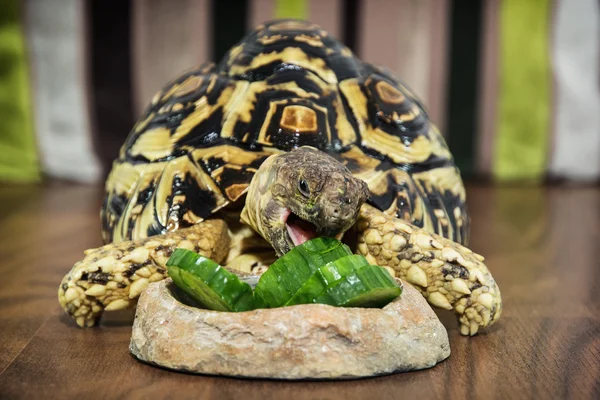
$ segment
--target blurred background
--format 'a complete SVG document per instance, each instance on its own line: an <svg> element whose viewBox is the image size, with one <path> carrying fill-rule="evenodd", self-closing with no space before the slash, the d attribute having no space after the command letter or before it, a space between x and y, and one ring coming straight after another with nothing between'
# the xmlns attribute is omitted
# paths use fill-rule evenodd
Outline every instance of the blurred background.
<svg viewBox="0 0 600 400"><path fill-rule="evenodd" d="M536 184L549 181L596 183L600 182L600 0L114 0L0 0L0 182L37 182L56 178L89 183L102 182L123 141L155 91L182 71L210 59L216 61L249 30L267 19L287 17L308 19L320 25L349 46L363 60L390 68L420 96L434 121L441 128L465 178Z"/></svg>

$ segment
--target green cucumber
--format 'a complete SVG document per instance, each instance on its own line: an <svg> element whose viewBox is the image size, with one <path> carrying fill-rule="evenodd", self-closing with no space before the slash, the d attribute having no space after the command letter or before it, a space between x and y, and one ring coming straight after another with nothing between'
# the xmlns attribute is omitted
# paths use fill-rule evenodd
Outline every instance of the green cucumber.
<svg viewBox="0 0 600 400"><path fill-rule="evenodd" d="M234 273L228 271L213 261L191 251L183 249L176 249L167 262L168 272L176 285L202 307L219 311L246 311L258 308L271 308L298 304L319 303L345 307L383 307L401 294L402 289L384 268L367 264L367 260L359 255L353 255L348 247L335 239L319 237L294 248L275 262L259 279L254 292L249 284L240 280Z"/></svg>
<svg viewBox="0 0 600 400"><path fill-rule="evenodd" d="M353 254L348 246L335 239L326 237L317 237L295 247L274 262L261 277L254 291L254 296L257 307L266 308L273 308L283 306L302 286L314 273L320 267L339 258Z"/></svg>
<svg viewBox="0 0 600 400"><path fill-rule="evenodd" d="M315 303L319 303L345 307L383 307L400 295L403 290L385 268L377 266L367 265L348 275L339 280L331 286L321 295L314 300Z"/></svg>
<svg viewBox="0 0 600 400"><path fill-rule="evenodd" d="M247 283L240 281L238 277L211 260L191 251L184 249L176 249L167 262L168 272L176 285L203 307L211 310L224 311L246 311L254 309L254 301L251 287Z"/></svg>
<svg viewBox="0 0 600 400"><path fill-rule="evenodd" d="M362 255L349 255L330 262L315 271L315 272L289 300L284 304L287 306L312 303L317 298L336 282L344 277L353 273L362 267L369 265L367 260Z"/></svg>

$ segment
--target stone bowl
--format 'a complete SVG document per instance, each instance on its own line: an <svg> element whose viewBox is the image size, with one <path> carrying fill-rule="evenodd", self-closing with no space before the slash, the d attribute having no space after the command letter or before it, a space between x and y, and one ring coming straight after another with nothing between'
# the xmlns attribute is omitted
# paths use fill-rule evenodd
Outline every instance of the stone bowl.
<svg viewBox="0 0 600 400"><path fill-rule="evenodd" d="M129 351L139 360L173 370L203 374L253 378L290 379L352 379L429 368L449 357L450 349L447 332L422 295L409 285L405 285L402 295L382 309L352 308L341 308L318 304L302 305L272 309L262 309L240 313L218 312L188 306L178 299L177 291L171 279L150 284L139 298Z"/></svg>

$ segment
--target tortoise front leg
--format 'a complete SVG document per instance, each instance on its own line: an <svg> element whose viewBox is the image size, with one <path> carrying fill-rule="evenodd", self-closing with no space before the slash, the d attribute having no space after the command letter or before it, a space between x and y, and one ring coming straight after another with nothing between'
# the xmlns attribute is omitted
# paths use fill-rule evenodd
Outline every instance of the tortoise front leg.
<svg viewBox="0 0 600 400"><path fill-rule="evenodd" d="M191 227L168 233L138 240L109 244L96 249L86 250L84 259L76 263L71 270L63 279L58 291L59 300L63 308L77 323L80 327L90 327L96 324L103 312L128 308L135 306L138 297L149 283L164 279L167 275L165 264L175 248L184 248L198 252L218 262L225 260L229 247L229 237L226 222L214 219L202 222Z"/></svg>
<svg viewBox="0 0 600 400"><path fill-rule="evenodd" d="M475 335L481 328L489 326L500 317L502 306L500 291L490 272L483 262L483 257L463 246L452 241L414 226L402 220L386 214L369 205L363 205L357 224L358 230L357 248L371 263L390 267L396 272L398 277L405 280L421 291L431 305L454 311L459 316L460 332L464 335Z"/></svg>

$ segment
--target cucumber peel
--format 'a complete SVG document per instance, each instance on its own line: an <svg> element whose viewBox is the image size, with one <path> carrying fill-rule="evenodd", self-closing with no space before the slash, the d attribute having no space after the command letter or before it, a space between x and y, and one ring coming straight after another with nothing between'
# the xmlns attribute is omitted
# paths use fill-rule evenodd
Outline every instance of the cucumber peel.
<svg viewBox="0 0 600 400"><path fill-rule="evenodd" d="M392 277L387 270L379 266L367 265L344 277L336 282L331 286L321 295L314 300L314 302L336 306L351 307L383 307L401 294L402 289Z"/></svg>
<svg viewBox="0 0 600 400"><path fill-rule="evenodd" d="M383 307L401 294L402 289L386 269L372 265L361 255L353 255L348 246L332 238L318 237L294 248L276 261L259 279L254 291L250 285L213 261L189 250L176 249L167 262L168 272L176 285L188 296L202 307L210 310L235 312L252 310L258 308L271 308L301 304L318 303L346 307Z"/></svg>
<svg viewBox="0 0 600 400"><path fill-rule="evenodd" d="M335 283L346 276L352 274L358 269L364 266L369 265L366 259L360 255L349 255L330 262L322 267L317 269L313 274L291 298L286 302L286 306L301 304L313 303L315 299L325 292L330 287Z"/></svg>
<svg viewBox="0 0 600 400"><path fill-rule="evenodd" d="M285 305L303 285L315 272L320 267L332 261L352 254L349 247L335 239L326 237L317 237L295 247L274 262L261 277L254 291L254 295L257 306L263 308L273 308Z"/></svg>
<svg viewBox="0 0 600 400"><path fill-rule="evenodd" d="M246 311L255 309L252 289L247 283L240 281L238 277L211 260L191 251L183 249L176 249L167 262L168 272L176 285L203 307L211 310L224 311Z"/></svg>

